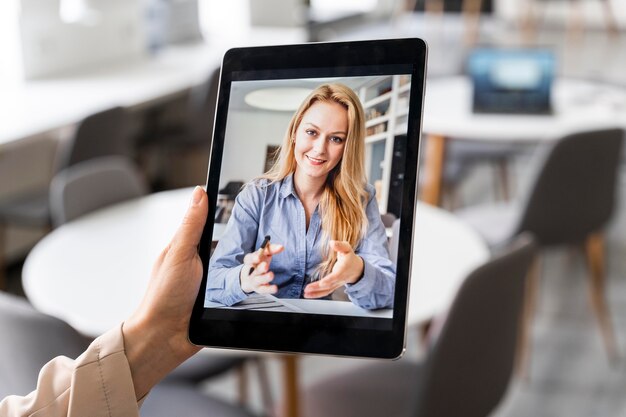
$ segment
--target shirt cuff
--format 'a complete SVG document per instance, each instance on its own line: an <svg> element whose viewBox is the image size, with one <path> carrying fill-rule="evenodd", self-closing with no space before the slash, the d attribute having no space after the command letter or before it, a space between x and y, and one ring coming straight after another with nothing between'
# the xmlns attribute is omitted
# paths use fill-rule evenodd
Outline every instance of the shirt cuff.
<svg viewBox="0 0 626 417"><path fill-rule="evenodd" d="M136 399L130 366L125 353L122 329L122 323L94 340L87 350L76 360L76 366L73 377L72 392L72 407L88 410L96 404L100 404L109 411L111 416L137 416L140 403Z"/></svg>
<svg viewBox="0 0 626 417"><path fill-rule="evenodd" d="M226 297L225 301L227 305L231 306L241 301L245 300L249 296L241 288L240 279L240 275L242 268L246 265L241 265L231 269L228 273L229 274L226 280L225 287L225 293Z"/></svg>
<svg viewBox="0 0 626 417"><path fill-rule="evenodd" d="M363 258L364 266L364 270L362 278L354 284L346 284L346 288L345 293L352 299L359 299L365 297L369 297L374 289L375 285L376 277L376 268L364 259Z"/></svg>

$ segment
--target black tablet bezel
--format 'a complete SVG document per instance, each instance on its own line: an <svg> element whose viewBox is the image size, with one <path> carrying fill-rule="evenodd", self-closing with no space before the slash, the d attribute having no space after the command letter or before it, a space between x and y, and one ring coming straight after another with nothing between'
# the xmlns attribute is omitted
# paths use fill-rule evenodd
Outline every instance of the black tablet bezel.
<svg viewBox="0 0 626 417"><path fill-rule="evenodd" d="M309 353L381 358L397 358L404 352L406 315L408 310L409 277L417 187L417 169L422 117L427 47L423 39L401 39L327 43L241 48L230 49L224 56L220 78L220 85L206 187L209 198L209 214L199 249L203 264L204 274L190 321L189 338L192 343L211 347L299 353ZM399 245L393 318L372 318L294 313L262 312L228 309L205 309L204 304L210 248L223 152L231 82L236 80L255 79L279 79L394 74L411 74L410 102L408 118L406 160L414 162L405 164Z"/></svg>

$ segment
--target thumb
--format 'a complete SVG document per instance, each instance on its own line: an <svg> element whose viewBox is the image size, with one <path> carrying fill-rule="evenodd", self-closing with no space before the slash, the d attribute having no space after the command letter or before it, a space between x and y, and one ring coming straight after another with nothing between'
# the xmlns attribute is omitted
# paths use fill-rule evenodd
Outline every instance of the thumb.
<svg viewBox="0 0 626 417"><path fill-rule="evenodd" d="M330 243L331 249L337 252L346 254L352 252L352 248L350 244L348 242L344 241L339 241L332 240Z"/></svg>
<svg viewBox="0 0 626 417"><path fill-rule="evenodd" d="M186 213L171 243L171 249L178 250L189 251L189 256L194 256L196 252L196 248L200 241L207 217L208 209L208 199L205 191L200 186L196 186L192 194L191 200Z"/></svg>

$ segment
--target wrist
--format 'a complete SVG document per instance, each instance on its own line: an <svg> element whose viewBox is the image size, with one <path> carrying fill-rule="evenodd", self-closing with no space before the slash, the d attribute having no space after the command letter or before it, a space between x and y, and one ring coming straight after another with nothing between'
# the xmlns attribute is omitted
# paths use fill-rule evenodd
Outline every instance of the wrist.
<svg viewBox="0 0 626 417"><path fill-rule="evenodd" d="M239 276L239 282L241 290L246 294L249 294L253 292L253 288L249 288L248 281L249 275L245 272L244 271L248 266L244 264L240 271Z"/></svg>
<svg viewBox="0 0 626 417"><path fill-rule="evenodd" d="M176 342L176 336L170 335L157 325L148 324L148 320L137 317L132 317L123 324L122 329L126 356L129 364L136 396L138 400L142 398L159 382L170 372L200 349L186 341L187 346L183 346Z"/></svg>
<svg viewBox="0 0 626 417"><path fill-rule="evenodd" d="M349 282L350 284L354 284L358 282L361 278L363 278L365 270L365 262L361 256L355 255L357 259L355 263L359 267L355 267L355 272L356 270L355 277L351 280Z"/></svg>

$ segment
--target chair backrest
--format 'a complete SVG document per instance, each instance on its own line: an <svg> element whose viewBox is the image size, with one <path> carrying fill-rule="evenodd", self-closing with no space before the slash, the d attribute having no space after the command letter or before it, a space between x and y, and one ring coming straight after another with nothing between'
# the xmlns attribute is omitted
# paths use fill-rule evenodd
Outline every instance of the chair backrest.
<svg viewBox="0 0 626 417"><path fill-rule="evenodd" d="M425 364L423 382L417 400L417 417L459 416L470 417L485 417L498 405L506 390L512 373L526 276L535 253L535 245L531 235L525 234L518 238L506 252L497 256L471 273L460 287L445 322Z"/></svg>
<svg viewBox="0 0 626 417"><path fill-rule="evenodd" d="M526 199L517 228L517 233L528 231L534 235L539 244L546 245L568 243L584 240L589 234L602 228L610 218L615 204L617 178L624 132L620 129L604 129L573 134L562 138L547 150L541 167L537 173Z"/></svg>
<svg viewBox="0 0 626 417"><path fill-rule="evenodd" d="M58 171L75 164L94 158L113 155L130 156L132 149L130 137L131 127L131 116L123 107L115 107L88 116L80 122L73 136L61 149L58 164Z"/></svg>
<svg viewBox="0 0 626 417"><path fill-rule="evenodd" d="M82 215L108 205L145 195L148 189L144 180L132 161L123 157L110 156L85 161L65 169L54 176L50 186L50 208L53 225L59 226Z"/></svg>
<svg viewBox="0 0 626 417"><path fill-rule="evenodd" d="M38 375L42 366L56 356L63 355L74 358L81 354L91 342L61 320L45 315L34 310L26 300L15 296L0 292L0 334L2 338L0 345L0 399L12 394L19 395L24 395L35 389Z"/></svg>
<svg viewBox="0 0 626 417"><path fill-rule="evenodd" d="M218 66L203 83L192 88L189 97L189 110L190 115L189 122L190 135L186 136L186 140L192 143L206 144L210 147L212 137L219 85L220 68Z"/></svg>
<svg viewBox="0 0 626 417"><path fill-rule="evenodd" d="M384 227L388 228L393 226L393 222L398 218L392 213L383 213L385 214L381 214L381 220L384 226Z"/></svg>

